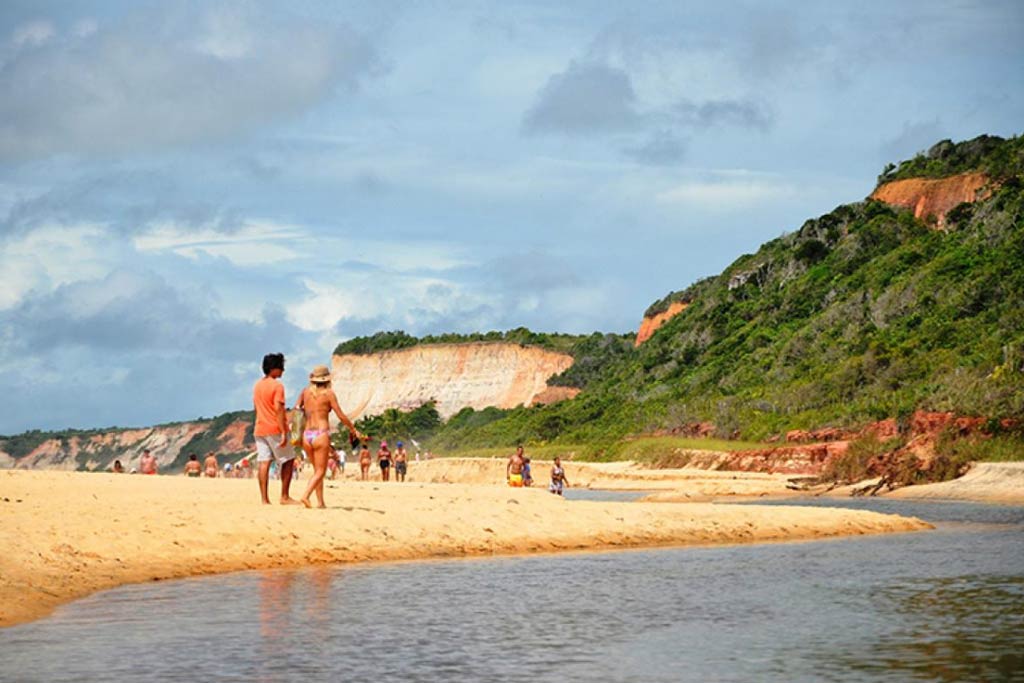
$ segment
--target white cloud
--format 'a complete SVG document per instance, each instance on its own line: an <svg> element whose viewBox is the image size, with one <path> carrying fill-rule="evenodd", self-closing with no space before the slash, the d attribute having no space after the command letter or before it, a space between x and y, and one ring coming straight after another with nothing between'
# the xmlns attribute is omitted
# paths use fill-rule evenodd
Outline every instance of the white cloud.
<svg viewBox="0 0 1024 683"><path fill-rule="evenodd" d="M344 85L353 87L377 66L376 52L359 33L327 23L211 11L187 14L178 22L159 11L90 31L91 25L55 41L53 27L41 21L21 27L12 39L18 44L37 46L32 59L13 60L0 69L0 155L12 158L38 158L58 154L93 155L130 154L238 137L258 127L285 121L306 112Z"/></svg>
<svg viewBox="0 0 1024 683"><path fill-rule="evenodd" d="M32 290L46 290L82 279L98 277L109 271L111 263L104 248L106 231L103 226L92 224L81 224L74 226L54 225L41 226L32 232L19 238L0 243L0 262L4 263L0 271L0 310L9 308L20 302L26 293Z"/></svg>
<svg viewBox="0 0 1024 683"><path fill-rule="evenodd" d="M728 211L748 208L753 204L768 202L790 197L796 194L795 189L790 185L773 180L754 177L745 178L741 176L703 181L688 181L669 188L657 194L656 198L660 203L697 205L706 210Z"/></svg>
<svg viewBox="0 0 1024 683"><path fill-rule="evenodd" d="M40 46L50 41L55 35L55 30L53 25L49 22L41 20L36 20L22 25L15 29L11 37L11 43L17 48L29 46L34 47Z"/></svg>
<svg viewBox="0 0 1024 683"><path fill-rule="evenodd" d="M298 227L263 221L252 221L245 224L237 230L228 232L210 227L198 229L191 226L181 226L170 223L157 224L133 238L133 244L140 252L170 252L196 261L205 255L224 258L237 266L248 267L294 260L302 256L302 251L291 247L292 242L306 243L310 240L308 234Z"/></svg>

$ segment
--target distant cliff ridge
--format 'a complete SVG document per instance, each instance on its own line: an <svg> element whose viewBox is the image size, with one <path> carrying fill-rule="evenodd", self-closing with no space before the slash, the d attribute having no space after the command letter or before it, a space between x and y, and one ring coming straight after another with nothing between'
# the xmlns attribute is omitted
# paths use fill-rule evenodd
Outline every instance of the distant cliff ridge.
<svg viewBox="0 0 1024 683"><path fill-rule="evenodd" d="M652 316L645 317L642 321L637 333L635 342L635 346L639 347L642 343L646 341L663 325L669 320L685 310L690 302L682 301L677 301L669 304L668 309Z"/></svg>
<svg viewBox="0 0 1024 683"><path fill-rule="evenodd" d="M936 217L939 228L944 227L946 214L961 203L972 203L988 197L990 181L984 174L973 172L960 174L944 178L914 178L891 181L883 184L871 194L871 198L896 206L913 210L915 217L923 220L931 216Z"/></svg>
<svg viewBox="0 0 1024 683"><path fill-rule="evenodd" d="M253 449L251 432L253 421L251 414L244 411L223 415L213 419L184 422L138 429L119 429L50 433L31 432L0 440L0 468L84 470L109 470L115 460L120 460L126 471L138 466L139 458L144 447L150 449L162 469L180 467L193 451L201 458L211 450L221 455L222 464Z"/></svg>
<svg viewBox="0 0 1024 683"><path fill-rule="evenodd" d="M341 408L352 418L378 414L389 408L408 409L433 399L442 418L447 418L467 406L478 410L490 406L505 408L549 402L573 397L579 390L567 387L550 388L546 385L549 378L566 370L573 364L573 356L536 347L526 347L518 344L481 342L464 344L430 344L366 355L335 355L332 360L332 377Z"/></svg>

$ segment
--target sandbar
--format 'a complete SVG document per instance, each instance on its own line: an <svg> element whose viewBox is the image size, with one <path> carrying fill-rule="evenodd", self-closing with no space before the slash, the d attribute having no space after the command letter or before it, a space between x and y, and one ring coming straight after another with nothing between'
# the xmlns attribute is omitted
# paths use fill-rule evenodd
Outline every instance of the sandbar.
<svg viewBox="0 0 1024 683"><path fill-rule="evenodd" d="M845 509L713 504L566 501L541 489L513 489L499 485L418 482L394 483L342 481L327 483L327 510L259 504L256 480L194 479L171 475L153 476L69 472L0 471L0 627L44 617L62 603L119 585L250 569L302 567L321 564L646 547L803 540L928 529L931 525L916 519ZM271 482L272 499L279 490L279 482Z"/></svg>

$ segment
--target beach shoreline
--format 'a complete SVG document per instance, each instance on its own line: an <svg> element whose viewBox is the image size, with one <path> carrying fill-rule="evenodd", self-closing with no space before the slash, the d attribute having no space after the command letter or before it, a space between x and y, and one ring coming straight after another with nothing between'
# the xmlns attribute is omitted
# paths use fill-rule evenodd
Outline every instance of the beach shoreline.
<svg viewBox="0 0 1024 683"><path fill-rule="evenodd" d="M930 525L915 519L833 508L763 507L752 505L567 501L540 489L510 489L504 486L432 483L328 482L326 511L259 503L256 480L192 479L180 476L147 476L45 471L3 471L0 480L0 627L43 618L59 605L119 585L253 569L298 568L313 565L638 548L807 540L930 529ZM280 483L271 481L272 500L276 501Z"/></svg>

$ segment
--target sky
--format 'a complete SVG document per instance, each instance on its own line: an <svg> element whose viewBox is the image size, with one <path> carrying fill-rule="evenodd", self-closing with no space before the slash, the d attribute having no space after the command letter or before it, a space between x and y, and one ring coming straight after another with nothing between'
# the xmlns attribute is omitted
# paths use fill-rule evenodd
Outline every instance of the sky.
<svg viewBox="0 0 1024 683"><path fill-rule="evenodd" d="M55 2L4 0L0 13L0 435L38 429L141 426L249 408L263 353L285 352L289 402L314 364L328 363L335 344L353 336L398 328L414 334L518 328L575 333L634 331L647 305L706 276L835 206L866 197L885 163L910 157L941 139L1024 133L1024 2L966 0L819 2L324 2Z"/></svg>

